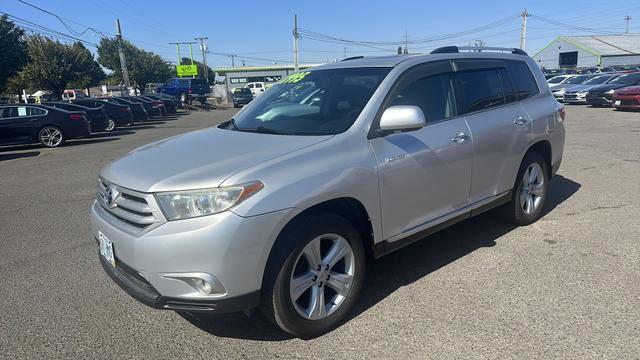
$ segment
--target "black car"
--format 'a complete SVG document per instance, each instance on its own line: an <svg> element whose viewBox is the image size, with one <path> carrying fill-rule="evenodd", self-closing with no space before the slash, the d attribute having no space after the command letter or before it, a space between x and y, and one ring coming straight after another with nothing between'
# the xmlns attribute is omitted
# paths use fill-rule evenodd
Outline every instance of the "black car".
<svg viewBox="0 0 640 360"><path fill-rule="evenodd" d="M141 103L144 107L147 112L151 117L160 116L162 115L161 107L163 107L162 103L158 101L155 101L143 99L137 96L135 97L132 96L128 97L120 97L123 99L136 103Z"/></svg>
<svg viewBox="0 0 640 360"><path fill-rule="evenodd" d="M143 122L149 120L149 115L145 108L143 104L138 102L134 102L118 97L113 97L109 98L104 98L105 101L113 102L117 104L126 105L130 107L135 122Z"/></svg>
<svg viewBox="0 0 640 360"><path fill-rule="evenodd" d="M590 89L586 96L586 103L593 106L611 106L614 91L626 87L640 84L640 72L632 72L623 74L608 82L599 86Z"/></svg>
<svg viewBox="0 0 640 360"><path fill-rule="evenodd" d="M254 99L254 97L250 89L246 88L236 88L233 92L233 101L234 107L238 107L246 105Z"/></svg>
<svg viewBox="0 0 640 360"><path fill-rule="evenodd" d="M77 99L72 101L72 103L92 108L102 108L106 113L109 118L115 122L116 127L128 126L132 124L134 120L129 106L98 99L86 99Z"/></svg>
<svg viewBox="0 0 640 360"><path fill-rule="evenodd" d="M83 111L90 123L92 132L109 131L113 131L116 126L113 120L109 119L105 111L101 108L91 108L77 104L73 104L65 102L47 102L42 104L43 105L48 107L59 108L70 111Z"/></svg>
<svg viewBox="0 0 640 360"><path fill-rule="evenodd" d="M59 108L54 108L33 104L19 104L15 105L0 105L0 141L2 145L39 142L46 147L57 147L63 144L66 140L85 137L90 134L90 124L84 112L78 111L69 111Z"/></svg>
<svg viewBox="0 0 640 360"><path fill-rule="evenodd" d="M162 116L166 116L168 112L168 110L163 100L156 99L151 97L147 95L141 95L136 98L143 100L151 101L153 102L155 107L160 109L161 113Z"/></svg>
<svg viewBox="0 0 640 360"><path fill-rule="evenodd" d="M168 113L176 113L177 111L177 105L178 101L168 96L160 96L156 94L145 94L144 97L150 99L162 101L164 105L167 112Z"/></svg>

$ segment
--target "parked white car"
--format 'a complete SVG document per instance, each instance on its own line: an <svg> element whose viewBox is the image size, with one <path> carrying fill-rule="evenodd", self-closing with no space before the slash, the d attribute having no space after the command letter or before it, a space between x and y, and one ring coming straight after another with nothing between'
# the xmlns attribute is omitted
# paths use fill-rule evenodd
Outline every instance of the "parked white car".
<svg viewBox="0 0 640 360"><path fill-rule="evenodd" d="M262 82L251 82L246 85L245 88L249 88L254 96L257 96L264 92L266 88L265 84Z"/></svg>

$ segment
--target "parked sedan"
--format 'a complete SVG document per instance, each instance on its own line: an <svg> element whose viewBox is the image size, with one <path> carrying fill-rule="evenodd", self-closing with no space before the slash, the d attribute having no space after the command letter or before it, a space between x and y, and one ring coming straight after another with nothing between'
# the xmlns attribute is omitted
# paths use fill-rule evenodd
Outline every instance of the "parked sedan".
<svg viewBox="0 0 640 360"><path fill-rule="evenodd" d="M108 118L105 111L101 108L91 108L77 104L73 104L66 102L47 102L42 104L48 107L59 108L70 111L83 111L90 123L92 133L93 132L108 131L112 131L117 127L114 121Z"/></svg>
<svg viewBox="0 0 640 360"><path fill-rule="evenodd" d="M621 75L602 85L593 88L586 94L586 102L593 106L611 106L614 91L627 87L640 84L640 72L635 72L633 73L626 73Z"/></svg>
<svg viewBox="0 0 640 360"><path fill-rule="evenodd" d="M159 101L155 101L144 99L138 96L134 97L130 96L121 98L135 103L141 103L144 107L150 117L161 116L162 114L163 103Z"/></svg>
<svg viewBox="0 0 640 360"><path fill-rule="evenodd" d="M63 144L66 140L85 137L90 134L90 124L84 112L78 111L69 111L62 109L33 104L0 105L0 144L4 145L39 142L46 147L57 147Z"/></svg>
<svg viewBox="0 0 640 360"><path fill-rule="evenodd" d="M577 85L579 85L594 76L590 74L586 74L584 75L578 75L567 78L566 80L551 89L553 95L558 101L562 102L565 93L567 89L570 89Z"/></svg>
<svg viewBox="0 0 640 360"><path fill-rule="evenodd" d="M72 101L72 103L92 108L102 108L110 119L115 122L116 127L128 126L133 124L134 120L129 106L115 103L104 100L98 99L80 99Z"/></svg>
<svg viewBox="0 0 640 360"><path fill-rule="evenodd" d="M630 86L614 91L613 98L613 106L617 109L621 109L636 110L640 109L640 86Z"/></svg>
<svg viewBox="0 0 640 360"><path fill-rule="evenodd" d="M570 78L576 75L559 75L551 78L547 80L548 86L552 89L557 86L568 80Z"/></svg>
<svg viewBox="0 0 640 360"><path fill-rule="evenodd" d="M589 90L593 88L606 83L612 80L621 74L601 74L590 78L581 84L576 85L568 89L564 93L563 102L569 104L586 104L586 96Z"/></svg>
<svg viewBox="0 0 640 360"><path fill-rule="evenodd" d="M178 101L168 96L165 97L154 94L150 94L148 95L144 95L144 97L149 99L162 101L164 105L167 112L168 113L176 113L177 111L177 105Z"/></svg>
<svg viewBox="0 0 640 360"><path fill-rule="evenodd" d="M141 99L151 101L155 104L153 105L159 106L160 111L162 116L166 116L168 112L168 110L164 100L153 98L150 96L146 95L142 95L137 97Z"/></svg>
<svg viewBox="0 0 640 360"><path fill-rule="evenodd" d="M109 98L104 98L103 100L115 103L117 104L129 106L132 114L134 118L135 122L143 122L149 120L149 115L145 108L143 104L138 102L134 102L118 97L111 97Z"/></svg>

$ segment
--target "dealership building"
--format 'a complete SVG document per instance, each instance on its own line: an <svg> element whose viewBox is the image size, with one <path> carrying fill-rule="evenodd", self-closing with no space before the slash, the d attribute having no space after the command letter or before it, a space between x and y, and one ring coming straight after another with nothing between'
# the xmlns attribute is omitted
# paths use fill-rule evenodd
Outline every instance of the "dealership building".
<svg viewBox="0 0 640 360"><path fill-rule="evenodd" d="M214 69L218 76L223 76L225 79L225 87L227 91L233 91L233 89L240 87L245 87L248 83L255 82L262 82L268 85L275 83L295 72L294 65L271 65L269 66L253 66L231 67L222 67ZM299 70L307 69L321 64L299 64Z"/></svg>
<svg viewBox="0 0 640 360"><path fill-rule="evenodd" d="M636 65L640 64L640 34L621 34L615 35L571 36L559 36L532 57L543 68L550 69L582 67L606 67L616 65Z"/></svg>

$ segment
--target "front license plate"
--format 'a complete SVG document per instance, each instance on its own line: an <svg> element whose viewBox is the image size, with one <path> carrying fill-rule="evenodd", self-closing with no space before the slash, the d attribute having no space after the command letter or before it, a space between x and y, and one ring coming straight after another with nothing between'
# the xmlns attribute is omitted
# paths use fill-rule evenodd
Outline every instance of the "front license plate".
<svg viewBox="0 0 640 360"><path fill-rule="evenodd" d="M103 234L102 232L98 231L99 241L100 253L111 265L115 267L115 259L113 249L113 245L110 239Z"/></svg>
<svg viewBox="0 0 640 360"><path fill-rule="evenodd" d="M620 99L619 101L618 99L616 102L615 100L615 105L620 105L621 103Z"/></svg>

